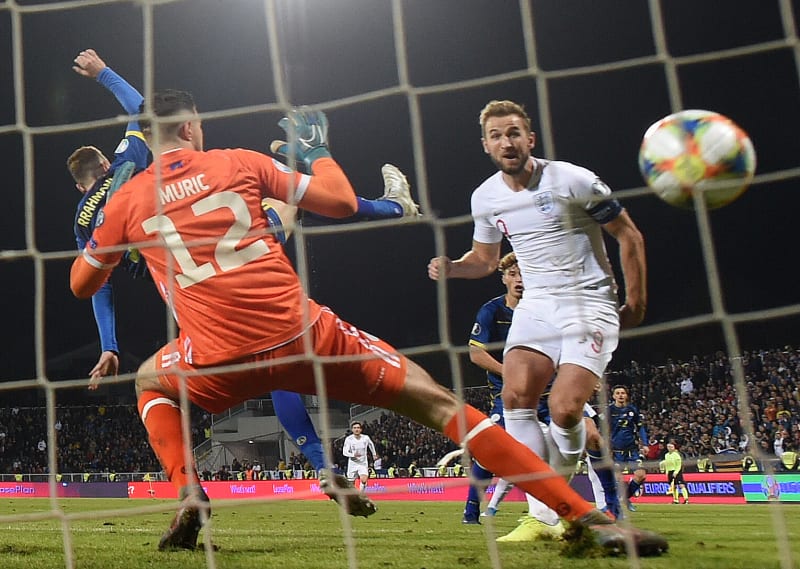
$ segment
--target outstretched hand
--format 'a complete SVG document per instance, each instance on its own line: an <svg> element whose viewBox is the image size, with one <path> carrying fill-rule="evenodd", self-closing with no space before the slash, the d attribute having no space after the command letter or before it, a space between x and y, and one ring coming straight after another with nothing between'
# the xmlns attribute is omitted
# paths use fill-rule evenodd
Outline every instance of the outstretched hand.
<svg viewBox="0 0 800 569"><path fill-rule="evenodd" d="M96 390L99 386L100 382L103 377L117 375L119 368L119 359L116 353L112 351L103 351L97 363L90 372L89 390Z"/></svg>
<svg viewBox="0 0 800 569"><path fill-rule="evenodd" d="M106 66L105 62L101 59L93 49L86 49L88 50L81 51L74 60L73 70L77 73L85 77L96 78L98 75Z"/></svg>
<svg viewBox="0 0 800 569"><path fill-rule="evenodd" d="M644 320L645 312L645 307L641 305L634 307L628 304L624 304L619 310L620 324L621 329L629 329L638 326Z"/></svg>
<svg viewBox="0 0 800 569"><path fill-rule="evenodd" d="M447 279L452 268L452 260L447 257L442 256L433 258L429 261L428 268L428 275L431 280Z"/></svg>
<svg viewBox="0 0 800 569"><path fill-rule="evenodd" d="M289 112L287 116L281 119L278 124L286 133L289 141L279 140L273 140L270 146L271 152L281 155L289 159L293 158L297 162L305 167L306 171L311 172L311 166L316 159L331 156L328 147L328 121L326 115L321 111L315 110L310 107L300 107Z"/></svg>

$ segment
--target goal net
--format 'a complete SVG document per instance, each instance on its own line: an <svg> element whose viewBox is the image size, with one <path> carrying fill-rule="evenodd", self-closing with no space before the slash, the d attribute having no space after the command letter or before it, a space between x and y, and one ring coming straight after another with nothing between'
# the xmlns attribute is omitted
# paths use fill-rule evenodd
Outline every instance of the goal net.
<svg viewBox="0 0 800 569"><path fill-rule="evenodd" d="M84 390L95 353L84 348L97 336L89 305L71 298L68 269L76 254L71 227L77 199L63 163L74 148L88 143L111 153L126 121L112 95L71 71L72 59L84 48L95 48L110 66L148 97L156 89L171 87L193 92L204 123L206 148L246 147L268 153L270 140L284 136L275 123L293 106L312 105L326 112L331 126L331 150L360 195L372 199L382 194L381 165L390 161L406 173L423 214L420 218L329 225L301 224L287 246L310 296L333 307L341 317L389 341L458 393L482 382L483 372L469 363L466 340L480 304L502 292L496 279L432 283L425 272L430 257L462 255L471 245L470 193L496 169L481 148L478 112L491 99L509 99L525 105L537 133L536 156L575 163L595 171L612 188L646 236L650 298L645 325L625 332L610 368L622 371L633 360L655 364L720 351L728 361L744 432L756 441L743 352L797 343L799 305L794 280L795 207L800 166L796 133L800 131L800 53L796 3L788 0L714 2L641 0L614 2L407 0L76 0L72 1L4 0L0 10L0 149L6 173L0 272L5 291L0 302L5 319L0 391L2 406L17 406L23 393L45 395L49 471L57 471L56 406ZM729 116L752 137L759 164L752 187L734 203L714 213L672 209L644 187L636 161L645 128L665 115L686 108L708 109ZM134 367L176 333L175 324L150 287L117 277L118 329L128 368L105 384L132 391ZM783 516L774 516L781 567L793 566ZM49 512L63 523L66 566L74 567L69 525L54 497ZM343 517L349 566L359 567L353 530ZM335 439L324 410L328 399L321 394L324 439ZM487 564L502 567L493 539L489 538ZM619 266L614 244L608 243L613 265ZM208 567L218 566L212 551L207 553Z"/></svg>

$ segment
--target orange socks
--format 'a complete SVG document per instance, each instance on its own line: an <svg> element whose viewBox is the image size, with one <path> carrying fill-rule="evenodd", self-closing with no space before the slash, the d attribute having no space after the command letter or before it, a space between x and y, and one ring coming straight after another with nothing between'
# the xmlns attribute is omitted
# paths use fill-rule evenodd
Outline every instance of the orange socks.
<svg viewBox="0 0 800 569"><path fill-rule="evenodd" d="M185 465L185 457L183 436L181 426L181 411L178 403L160 393L152 391L144 391L138 401L138 409L148 434L150 444L166 472L169 479L178 490L189 484L189 479Z"/></svg>
<svg viewBox="0 0 800 569"><path fill-rule="evenodd" d="M462 437L459 427L459 413L450 420L444 429L444 434L459 443L466 438L468 448L481 465L498 476L509 480L550 507L562 517L570 521L577 520L595 508L586 501L569 486L565 479L549 467L547 463L529 449L514 439L502 428L491 423L487 416L468 404L464 409L466 432L466 437ZM536 474L536 478L525 480L519 478Z"/></svg>

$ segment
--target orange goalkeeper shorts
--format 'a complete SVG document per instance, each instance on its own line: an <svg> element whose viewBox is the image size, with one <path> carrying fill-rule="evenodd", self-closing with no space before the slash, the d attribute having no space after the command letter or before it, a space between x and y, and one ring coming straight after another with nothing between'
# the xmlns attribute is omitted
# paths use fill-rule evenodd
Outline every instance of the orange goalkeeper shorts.
<svg viewBox="0 0 800 569"><path fill-rule="evenodd" d="M200 367L186 363L181 345L177 342L166 344L156 355L156 362L163 362L159 375L159 382L169 390L179 391L180 381L185 378L190 401L210 412L218 413L246 400L261 397L276 389L308 394L318 393L312 357L319 357L321 379L329 398L389 408L405 383L407 360L389 344L343 321L327 307L322 307L320 317L305 334L280 347L239 359L220 363L210 367ZM310 346L304 346L307 337Z"/></svg>

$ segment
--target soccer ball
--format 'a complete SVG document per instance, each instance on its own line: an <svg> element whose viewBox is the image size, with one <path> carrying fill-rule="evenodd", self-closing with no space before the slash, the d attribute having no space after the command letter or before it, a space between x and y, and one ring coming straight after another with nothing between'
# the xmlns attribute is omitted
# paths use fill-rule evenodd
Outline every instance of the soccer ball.
<svg viewBox="0 0 800 569"><path fill-rule="evenodd" d="M646 182L662 200L674 206L689 209L694 209L694 194L701 191L708 209L715 209L731 203L745 191L752 180L755 171L756 157L752 143L747 134L730 119L718 113L704 110L684 110L665 117L650 126L644 135L639 154L639 168Z"/></svg>

